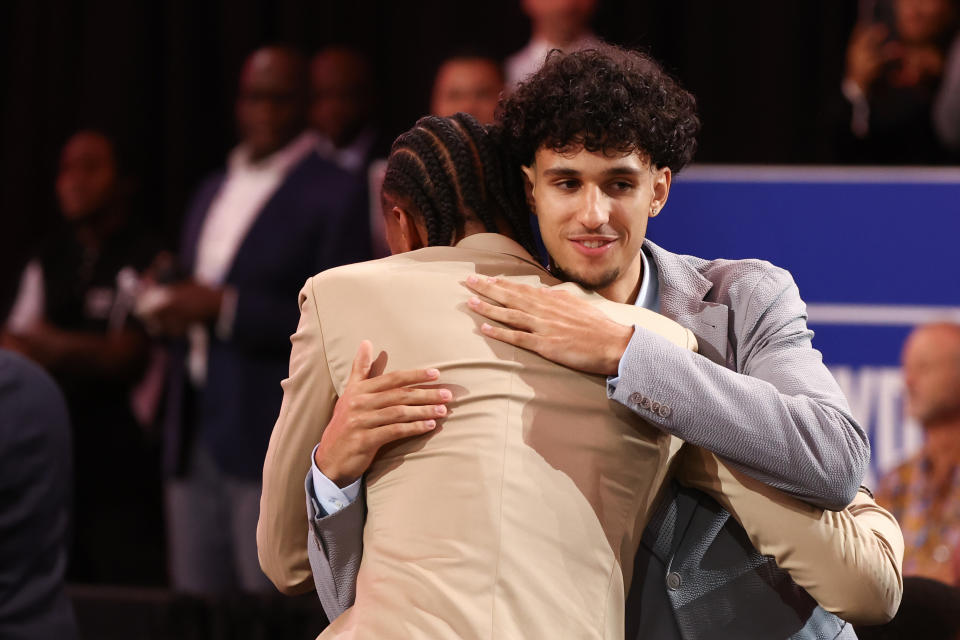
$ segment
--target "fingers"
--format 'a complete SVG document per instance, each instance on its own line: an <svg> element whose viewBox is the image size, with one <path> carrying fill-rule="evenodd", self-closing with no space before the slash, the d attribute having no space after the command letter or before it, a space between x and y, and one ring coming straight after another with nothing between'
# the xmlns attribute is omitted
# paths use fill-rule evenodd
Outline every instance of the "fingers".
<svg viewBox="0 0 960 640"><path fill-rule="evenodd" d="M391 372L370 379L364 382L362 389L362 393L376 393L392 389L411 385L427 383L438 379L440 372L436 369L430 369L414 369Z"/></svg>
<svg viewBox="0 0 960 640"><path fill-rule="evenodd" d="M452 400L452 394L450 390L444 388L434 389L427 389L404 387L379 392L367 395L368 408L375 409L382 409L387 407L404 405L410 406L441 405Z"/></svg>
<svg viewBox="0 0 960 640"><path fill-rule="evenodd" d="M375 448L379 448L385 445L405 438L422 435L436 429L436 420L425 420L412 422L391 424L380 427L370 432L370 442Z"/></svg>
<svg viewBox="0 0 960 640"><path fill-rule="evenodd" d="M530 305L543 290L527 285L494 278L488 278L471 275L466 280L467 287L476 292L502 305L515 309L527 309Z"/></svg>
<svg viewBox="0 0 960 640"><path fill-rule="evenodd" d="M492 305L479 299L475 296L468 300L469 307L479 314L487 318L515 328L522 329L528 331L534 331L535 318L522 311Z"/></svg>
<svg viewBox="0 0 960 640"><path fill-rule="evenodd" d="M362 340L356 353L348 379L347 384L349 385L366 379L369 373L373 357L372 355L373 349L372 343L368 340Z"/></svg>
<svg viewBox="0 0 960 640"><path fill-rule="evenodd" d="M485 335L499 341L542 354L539 349L539 341L538 337L530 333L500 327L496 327L484 322L481 326L481 332Z"/></svg>

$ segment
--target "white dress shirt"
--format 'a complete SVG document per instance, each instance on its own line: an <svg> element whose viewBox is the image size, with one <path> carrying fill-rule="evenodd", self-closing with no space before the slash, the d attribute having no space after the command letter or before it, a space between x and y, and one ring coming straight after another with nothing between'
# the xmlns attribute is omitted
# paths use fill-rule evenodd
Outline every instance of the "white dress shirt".
<svg viewBox="0 0 960 640"><path fill-rule="evenodd" d="M199 237L193 275L199 283L216 287L222 285L242 242L264 206L281 185L293 167L316 149L317 135L308 131L301 134L281 149L261 160L251 160L249 148L241 144L229 154L227 175L205 218ZM197 387L205 384L209 335L205 326L198 324L187 330L190 346L188 365L191 380ZM224 299L216 327L219 338L227 339L231 331L237 299L235 290L227 289L224 293Z"/></svg>
<svg viewBox="0 0 960 640"><path fill-rule="evenodd" d="M359 133L350 144L340 149L336 148L332 141L324 135L317 135L317 152L323 158L332 162L341 168L355 175L362 175L365 169L366 160L376 140L376 130L371 126L367 126Z"/></svg>

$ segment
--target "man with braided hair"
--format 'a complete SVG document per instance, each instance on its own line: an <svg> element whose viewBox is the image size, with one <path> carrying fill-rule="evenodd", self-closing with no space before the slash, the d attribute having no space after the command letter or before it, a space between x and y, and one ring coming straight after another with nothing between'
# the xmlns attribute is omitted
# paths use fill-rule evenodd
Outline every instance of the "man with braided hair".
<svg viewBox="0 0 960 640"><path fill-rule="evenodd" d="M284 382L285 398L266 461L259 541L263 569L283 592L298 592L311 588L305 550L313 560L316 587L331 620L353 603L356 585L356 604L326 632L333 637L623 637L623 590L628 586L639 533L670 454L644 421L611 408L595 376L576 375L526 352L483 341L465 308L465 292L450 284L475 274L499 274L502 281L557 282L533 263L522 195L491 136L467 117L425 119L395 142L384 188L384 208L392 251L427 248L381 261L339 269L312 279L301 294L302 323L294 339L290 378ZM763 551L805 559L806 567L851 563L849 556L886 559L881 538L871 535L863 518L885 521L872 505L827 516L788 500L710 459L694 455L684 462L687 481L714 491L719 484ZM592 302L613 317L683 344L685 333L655 314L636 316L637 307L602 303L594 296ZM368 335L376 338L396 367L421 366L377 376L385 363L373 364L370 343L363 343L351 369L349 347ZM315 307L318 296L328 301L349 295L355 300L381 299L375 315L347 308L332 314ZM298 469L307 474L306 451L317 441L306 483L312 530L308 550L304 549ZM861 579L860 592L874 593L899 577L893 569L864 578L861 566L848 566L842 576ZM357 500L360 476L366 471L368 507L363 556L354 537L364 526L363 500ZM527 251L503 236L481 232L498 229L520 235ZM570 286L558 299L592 297ZM807 541L785 540L791 530L802 531ZM581 394L576 388L591 379L594 390ZM848 529L848 538L832 536L839 526ZM778 526L765 522L773 512ZM617 423L626 414L631 424Z"/></svg>

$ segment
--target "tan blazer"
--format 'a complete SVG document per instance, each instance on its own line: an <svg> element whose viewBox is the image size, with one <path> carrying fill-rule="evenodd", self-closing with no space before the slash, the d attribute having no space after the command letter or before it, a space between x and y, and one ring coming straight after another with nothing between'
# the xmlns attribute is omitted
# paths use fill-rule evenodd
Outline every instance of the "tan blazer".
<svg viewBox="0 0 960 640"><path fill-rule="evenodd" d="M480 319L465 306L471 294L461 283L469 274L497 275L532 284L559 284L510 239L492 233L470 236L455 248L436 247L325 272L309 280L300 295L301 321L293 340L290 377L284 381L284 401L265 460L258 542L264 572L284 591L308 590L312 583L307 557L307 522L301 482L310 465L310 453L331 415L337 395L347 380L357 345L366 337L389 355L388 370L430 366L440 369L440 383L453 391L450 415L434 433L383 449L366 475L367 522L355 604L326 630L322 637L394 638L521 638L525 637L618 638L623 636L624 600L636 549L652 503L664 479L670 455L670 438L637 418L629 409L607 399L604 378L572 371L523 350L488 339L479 333ZM619 322L642 326L684 347L695 349L694 335L672 321L644 309L613 303L571 285L560 285L594 303Z"/></svg>

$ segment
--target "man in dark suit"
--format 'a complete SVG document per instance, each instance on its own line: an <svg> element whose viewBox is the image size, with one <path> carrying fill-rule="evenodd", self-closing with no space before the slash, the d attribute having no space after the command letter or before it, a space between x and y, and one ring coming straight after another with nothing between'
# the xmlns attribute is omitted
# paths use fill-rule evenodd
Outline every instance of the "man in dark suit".
<svg viewBox="0 0 960 640"><path fill-rule="evenodd" d="M187 338L174 355L168 405L165 464L172 477L166 488L173 587L193 593L217 594L238 588L252 592L272 589L258 567L255 538L262 466L269 435L281 401L280 381L286 376L289 339L298 323L298 309L289 303L308 276L330 267L366 259L370 251L363 188L352 176L317 155L315 134L306 131L307 77L305 62L298 53L279 46L256 50L244 64L236 110L242 142L229 156L227 171L215 174L202 184L189 208L182 237L180 265L187 278L175 284L154 286L141 297L139 305L148 325L165 335Z"/></svg>
<svg viewBox="0 0 960 640"><path fill-rule="evenodd" d="M56 384L40 367L10 351L0 349L0 495L4 496L0 510L0 639L19 640L51 638L70 639L77 637L73 611L64 591L72 482L71 438L66 404Z"/></svg>

